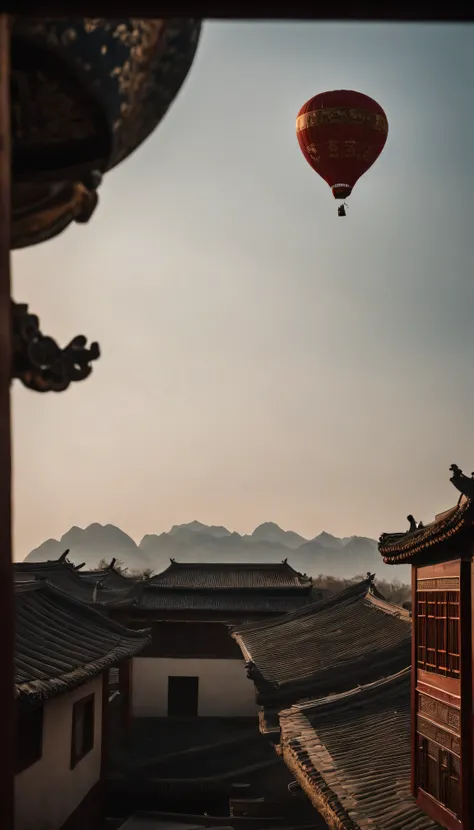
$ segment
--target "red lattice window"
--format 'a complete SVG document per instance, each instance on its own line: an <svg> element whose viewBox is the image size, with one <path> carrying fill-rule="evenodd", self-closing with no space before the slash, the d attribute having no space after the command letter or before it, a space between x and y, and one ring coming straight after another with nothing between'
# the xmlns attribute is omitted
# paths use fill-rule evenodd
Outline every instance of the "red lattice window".
<svg viewBox="0 0 474 830"><path fill-rule="evenodd" d="M417 664L419 669L458 679L460 675L460 595L459 591L418 591L417 596L416 618L417 634Z"/></svg>
<svg viewBox="0 0 474 830"><path fill-rule="evenodd" d="M417 752L418 786L431 796L440 804L459 817L461 812L460 762L458 758L436 743L418 735L417 740Z"/></svg>

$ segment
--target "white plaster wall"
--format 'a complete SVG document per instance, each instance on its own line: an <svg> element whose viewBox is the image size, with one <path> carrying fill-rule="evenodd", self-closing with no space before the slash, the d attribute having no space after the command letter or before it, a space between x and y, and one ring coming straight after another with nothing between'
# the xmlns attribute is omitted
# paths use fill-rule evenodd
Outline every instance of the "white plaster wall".
<svg viewBox="0 0 474 830"><path fill-rule="evenodd" d="M253 683L246 677L244 660L232 659L194 659L139 657L132 660L133 706L133 715L139 717L160 717L168 715L168 676L199 676L198 716L221 716L222 717L253 716L258 713Z"/></svg>
<svg viewBox="0 0 474 830"><path fill-rule="evenodd" d="M102 677L99 678L47 703L44 707L43 734L43 752L41 760L15 776L15 830L59 830L100 778L102 721ZM70 767L71 755L72 709L74 702L91 694L95 694L95 720L94 747L71 771Z"/></svg>

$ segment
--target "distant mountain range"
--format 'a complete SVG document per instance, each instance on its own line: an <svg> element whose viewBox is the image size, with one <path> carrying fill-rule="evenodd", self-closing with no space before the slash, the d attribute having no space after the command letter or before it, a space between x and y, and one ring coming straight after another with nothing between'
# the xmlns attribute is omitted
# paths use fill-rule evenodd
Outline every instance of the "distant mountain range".
<svg viewBox="0 0 474 830"><path fill-rule="evenodd" d="M58 540L50 538L28 554L25 561L45 561L58 558L66 549L70 550L69 558L76 564L85 562L87 567L94 568L103 559L110 560L114 557L122 562L131 572L151 568L157 573L168 566L170 557L182 562L279 562L286 558L294 568L311 576L322 574L346 578L372 571L381 579L409 581L409 566L391 567L384 564L377 549L377 542L370 538L354 536L341 539L325 532L309 540L292 531L285 531L272 521L261 524L251 534L240 535L221 526L208 526L197 521L173 526L169 532L145 535L139 544L117 526L94 523L84 529L74 526Z"/></svg>

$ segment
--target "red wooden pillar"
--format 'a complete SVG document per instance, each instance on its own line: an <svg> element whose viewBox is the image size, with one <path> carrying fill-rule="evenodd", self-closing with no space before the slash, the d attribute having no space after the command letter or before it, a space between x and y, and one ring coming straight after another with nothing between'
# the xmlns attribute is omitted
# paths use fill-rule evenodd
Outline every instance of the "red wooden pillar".
<svg viewBox="0 0 474 830"><path fill-rule="evenodd" d="M10 24L7 15L0 15L0 607L2 640L0 682L0 728L3 769L0 778L0 814L2 827L14 828L14 754L15 750L14 731L14 602L12 556L10 394L12 358L11 325L10 251L11 173L10 128Z"/></svg>

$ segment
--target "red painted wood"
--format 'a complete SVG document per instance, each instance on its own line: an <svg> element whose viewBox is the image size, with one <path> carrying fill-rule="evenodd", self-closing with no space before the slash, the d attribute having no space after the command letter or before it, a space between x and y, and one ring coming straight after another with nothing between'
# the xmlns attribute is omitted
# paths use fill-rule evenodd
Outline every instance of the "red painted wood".
<svg viewBox="0 0 474 830"><path fill-rule="evenodd" d="M449 830L472 830L468 825L463 825L460 820L436 801L427 793L419 788L417 796L417 803L420 808L438 823Z"/></svg>
<svg viewBox="0 0 474 830"><path fill-rule="evenodd" d="M461 613L460 636L461 670L461 738L462 822L464 830L473 826L473 765L471 724L473 707L472 684L472 614L471 591L471 561L462 561L461 566L461 598L460 607Z"/></svg>
<svg viewBox="0 0 474 830"><path fill-rule="evenodd" d="M411 676L411 773L411 791L413 796L416 797L417 791L417 780L416 759L417 755L416 742L416 723L417 701L417 675L416 666L417 666L416 607L417 567L413 565L412 570L412 640L411 661L412 665Z"/></svg>

